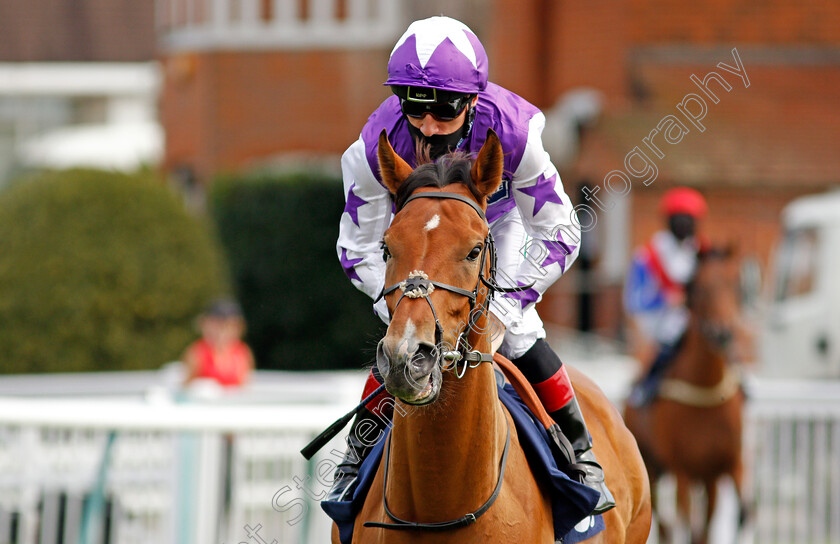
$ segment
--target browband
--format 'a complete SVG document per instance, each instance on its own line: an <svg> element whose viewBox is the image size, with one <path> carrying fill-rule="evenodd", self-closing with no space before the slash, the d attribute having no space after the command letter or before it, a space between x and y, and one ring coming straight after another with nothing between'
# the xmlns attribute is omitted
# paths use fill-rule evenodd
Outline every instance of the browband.
<svg viewBox="0 0 840 544"><path fill-rule="evenodd" d="M437 198L458 200L471 206L486 223L487 221L486 216L484 212L475 201L465 196L453 193L434 191L415 193L403 202L403 207L411 201L418 198Z"/></svg>

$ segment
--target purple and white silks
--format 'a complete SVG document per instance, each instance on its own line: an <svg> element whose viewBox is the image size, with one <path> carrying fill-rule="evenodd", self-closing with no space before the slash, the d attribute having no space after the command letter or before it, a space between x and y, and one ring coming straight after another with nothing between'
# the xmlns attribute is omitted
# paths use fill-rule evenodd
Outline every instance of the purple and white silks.
<svg viewBox="0 0 840 544"><path fill-rule="evenodd" d="M489 308L506 327L504 350L510 357L517 357L529 349L537 339L546 336L534 306L548 287L558 279L577 257L580 237L579 224L555 167L543 147L541 137L546 118L538 109L517 95L489 82L479 95L473 129L460 150L477 154L490 127L497 133L503 146L505 174L502 186L489 200L487 215L497 246L499 261L499 283L503 285L523 285L534 282L534 286L526 291L496 297ZM385 100L369 118L358 140L351 145L341 158L346 206L341 218L337 252L345 272L355 286L373 298L377 297L384 284L385 264L381 256L380 241L392 218L393 205L389 194L379 179L376 151L379 133L385 129L396 152L411 165L415 166L415 147L396 98L392 96ZM389 321L383 300L374 309L383 321Z"/></svg>

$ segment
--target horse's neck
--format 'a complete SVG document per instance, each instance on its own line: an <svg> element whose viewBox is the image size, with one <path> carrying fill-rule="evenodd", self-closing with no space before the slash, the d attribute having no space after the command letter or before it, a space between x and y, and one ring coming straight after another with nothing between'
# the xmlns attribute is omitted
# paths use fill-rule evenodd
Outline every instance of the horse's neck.
<svg viewBox="0 0 840 544"><path fill-rule="evenodd" d="M433 405L423 408L405 407L404 416L396 409L391 441L391 457L387 495L390 506L396 515L415 516L430 521L441 521L462 516L468 509L478 508L491 494L496 484L499 472L499 463L505 443L506 429L505 417L499 404L493 369L490 364L481 364L475 368L468 369L462 378L458 379L453 372L446 372L440 398ZM482 351L489 351L488 345L482 347Z"/></svg>
<svg viewBox="0 0 840 544"><path fill-rule="evenodd" d="M725 355L715 349L711 342L702 332L699 320L692 317L687 330L683 347L678 355L673 368L672 377L688 382L701 387L711 387L717 384L723 379L727 365Z"/></svg>

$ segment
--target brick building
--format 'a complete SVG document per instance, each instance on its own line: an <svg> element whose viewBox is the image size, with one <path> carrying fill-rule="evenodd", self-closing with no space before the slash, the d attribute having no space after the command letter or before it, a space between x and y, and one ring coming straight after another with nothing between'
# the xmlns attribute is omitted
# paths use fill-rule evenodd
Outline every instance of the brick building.
<svg viewBox="0 0 840 544"><path fill-rule="evenodd" d="M108 168L134 168L141 164L156 163L162 153L163 137L157 118L157 98L160 80L155 60L157 53L153 5L152 1L116 0L35 0L22 2L0 1L0 186L24 169L45 167L94 166Z"/></svg>
<svg viewBox="0 0 840 544"><path fill-rule="evenodd" d="M664 3L647 0L597 0L590 2L554 2L547 0L498 0L417 3L389 0L157 0L157 24L165 78L160 108L167 136L165 166L207 180L216 172L246 167L282 153L338 154L356 138L365 118L388 93L382 86L388 54L397 37L412 19L443 13L463 20L481 37L490 58L491 79L548 109L568 90L594 88L603 95L603 111L597 123L581 131L578 160L563 171L567 191L591 207L596 225L588 235L588 265L583 261L543 299L541 312L552 322L595 329L614 335L620 331L620 285L631 248L647 239L662 223L655 206L664 189L680 183L697 187L709 198L711 213L704 227L714 241L737 241L744 252L766 265L778 233L778 212L791 198L837 185L840 102L840 5L821 1L764 3L736 0L702 4L680 0ZM574 301L582 289L592 293L583 306ZM591 196L597 190L604 210Z"/></svg>

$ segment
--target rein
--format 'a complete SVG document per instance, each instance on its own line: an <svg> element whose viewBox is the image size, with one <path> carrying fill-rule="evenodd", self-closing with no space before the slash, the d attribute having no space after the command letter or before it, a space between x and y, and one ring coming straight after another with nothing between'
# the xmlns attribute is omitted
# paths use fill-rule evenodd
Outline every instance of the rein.
<svg viewBox="0 0 840 544"><path fill-rule="evenodd" d="M466 526L476 522L479 517L486 513L498 497L502 487L511 437L509 420L505 419L507 426L505 445L501 456L499 474L495 488L491 495L483 505L476 510L461 517L450 521L425 523L405 521L393 514L388 505L386 493L390 452L390 436L388 440L386 450L383 455L383 504L385 512L394 523L364 522L365 527L401 530L415 530L442 531L454 529Z"/></svg>

